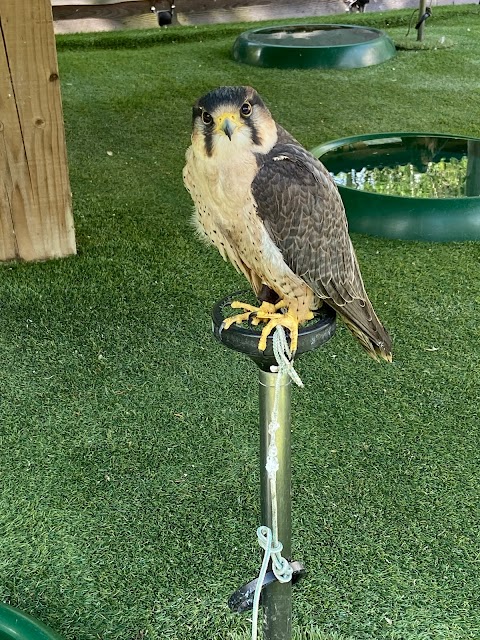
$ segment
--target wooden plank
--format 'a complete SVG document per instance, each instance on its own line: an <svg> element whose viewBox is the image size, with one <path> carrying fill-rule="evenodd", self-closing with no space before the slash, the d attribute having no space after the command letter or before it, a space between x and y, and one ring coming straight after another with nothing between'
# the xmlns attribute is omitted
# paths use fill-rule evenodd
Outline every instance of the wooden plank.
<svg viewBox="0 0 480 640"><path fill-rule="evenodd" d="M187 25L265 20L323 15L345 11L343 0L298 0L295 4L284 0L277 3L265 1L255 4L248 0L243 0L234 6L226 0L222 4L222 8L217 8L212 3L202 2L202 8L198 9L198 4L177 0L177 19L179 24ZM129 0L108 4L54 6L55 33L63 33L104 31L128 28L154 28L158 26L156 17L150 10L152 4L150 0ZM167 8L169 3L156 1L157 8Z"/></svg>
<svg viewBox="0 0 480 640"><path fill-rule="evenodd" d="M176 0L177 23L183 25L262 21L284 18L316 17L324 15L338 14L338 21L342 22L342 17L348 9L349 0L201 0ZM149 9L154 3L158 9L167 9L169 5L168 0L52 0L54 4L55 29L56 33L104 31L128 28L154 28L158 26L155 16ZM402 8L418 8L418 0L371 0L366 7L367 13ZM451 0L432 0L432 7L451 4ZM457 4L468 4L472 0L456 0Z"/></svg>
<svg viewBox="0 0 480 640"><path fill-rule="evenodd" d="M279 2L251 1L245 0L236 2L236 6L228 6L229 2L221 2L217 8L199 9L189 1L176 0L178 22L183 25L218 23L259 21L288 18L313 17L336 14L339 16L338 22L342 22L342 17L348 10L349 2L344 0L303 0ZM366 6L366 13L393 9L410 8L418 8L419 0L371 0ZM432 0L431 6L434 7L452 4L452 0ZM469 4L472 0L456 0L456 4Z"/></svg>
<svg viewBox="0 0 480 640"><path fill-rule="evenodd" d="M184 25L240 22L260 21L276 19L308 17L333 14L343 14L347 10L343 0L323 0L319 2L315 0L299 0L294 3L267 3L263 2L242 6L238 2L238 6L205 10L194 9L182 12L180 7L177 13L179 23Z"/></svg>
<svg viewBox="0 0 480 640"><path fill-rule="evenodd" d="M233 9L244 6L263 4L269 4L273 7L281 5L289 5L293 6L297 3L293 0L224 0L220 1L214 0L203 0L201 3L196 0L176 0L177 9L183 12L197 11L200 12L219 9ZM81 6L97 6L122 3L127 2L132 3L144 1L142 0L51 0L52 7ZM156 5L158 9L168 9L170 4L170 0L151 0L151 5ZM321 5L329 0L312 0L310 4Z"/></svg>
<svg viewBox="0 0 480 640"><path fill-rule="evenodd" d="M1 183L0 194L1 219L0 259L20 258L26 260L39 260L75 254L75 241L58 70L50 0L2 0L0 7L1 52L0 57L1 77L0 82L1 98L8 96L0 102L0 120L3 124L0 151Z"/></svg>
<svg viewBox="0 0 480 640"><path fill-rule="evenodd" d="M20 154L20 162L24 160L23 145L18 144L21 139L21 133L18 126L18 120L9 71L7 58L5 54L5 49L1 46L0 51L0 94L3 98L1 104L0 119L0 174L1 178L0 187L0 261L10 260L17 256L17 250L12 215L12 198L14 194L13 186L14 182L11 170L18 166L18 158ZM8 146L6 138L7 134L12 138L12 143Z"/></svg>
<svg viewBox="0 0 480 640"><path fill-rule="evenodd" d="M51 0L52 7L77 6L84 6L101 5L116 4L124 2L141 2L144 0Z"/></svg>
<svg viewBox="0 0 480 640"><path fill-rule="evenodd" d="M228 10L233 11L238 8L270 5L273 12L277 6L289 6L292 11L299 5L309 4L313 13L311 15L321 15L333 0L312 0L308 2L289 0L225 0L221 1L213 0L204 0L200 3L196 0L176 0L177 11L183 14ZM113 4L145 2L143 0L51 0L52 7L59 7L98 6ZM370 0L367 10L373 11L377 10L396 9L408 6L418 6L418 0ZM431 7L455 4L470 4L473 0L436 0L432 0ZM151 0L150 5L156 5L158 9L168 9L170 0Z"/></svg>
<svg viewBox="0 0 480 640"><path fill-rule="evenodd" d="M129 28L153 28L158 27L157 17L151 10L151 2L147 0L139 0L134 2L124 1L114 4L98 5L58 6L53 8L53 13L55 20L55 33L67 33L101 31L108 31Z"/></svg>

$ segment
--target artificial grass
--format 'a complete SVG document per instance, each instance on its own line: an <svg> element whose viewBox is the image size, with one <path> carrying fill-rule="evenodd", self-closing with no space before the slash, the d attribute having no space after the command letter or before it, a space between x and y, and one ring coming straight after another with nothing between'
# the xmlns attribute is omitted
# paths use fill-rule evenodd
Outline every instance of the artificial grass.
<svg viewBox="0 0 480 640"><path fill-rule="evenodd" d="M480 135L478 119L478 6L437 9L427 28L456 42L453 49L402 53L382 66L343 72L263 70L235 64L229 54L235 27L202 27L196 39L168 41L167 32L61 37L59 54L78 247L77 257L40 264L7 264L0 267L1 328L0 455L0 598L41 618L68 639L105 640L247 638L249 619L228 612L228 595L257 572L258 476L256 372L253 364L219 346L210 335L210 309L215 301L245 284L217 254L197 241L189 222L191 203L181 181L184 151L189 143L191 104L198 96L218 84L252 84L260 91L278 120L309 148L329 139L374 131L411 130ZM340 324L336 336L322 349L299 360L297 368L307 388L293 393L293 549L310 573L294 590L294 632L304 640L467 640L480 638L478 445L480 256L479 243L425 244L353 236L370 298L396 340L392 366L372 363ZM341 17L374 26L397 25L387 30L395 38L404 35L408 12Z"/></svg>

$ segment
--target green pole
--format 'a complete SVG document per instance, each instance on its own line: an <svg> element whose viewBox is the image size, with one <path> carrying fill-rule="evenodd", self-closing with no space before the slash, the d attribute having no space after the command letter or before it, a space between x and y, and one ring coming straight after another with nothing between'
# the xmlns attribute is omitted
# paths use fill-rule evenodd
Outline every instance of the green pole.
<svg viewBox="0 0 480 640"><path fill-rule="evenodd" d="M288 374L270 373L260 369L259 375L260 441L261 512L262 524L272 529L271 493L269 477L265 467L269 442L268 428L274 407L277 378L281 375L279 392L278 413L279 428L276 432L276 442L279 467L276 476L278 539L283 545L282 556L291 561L291 383ZM275 581L262 589L263 619L263 640L292 640L292 582L282 583Z"/></svg>

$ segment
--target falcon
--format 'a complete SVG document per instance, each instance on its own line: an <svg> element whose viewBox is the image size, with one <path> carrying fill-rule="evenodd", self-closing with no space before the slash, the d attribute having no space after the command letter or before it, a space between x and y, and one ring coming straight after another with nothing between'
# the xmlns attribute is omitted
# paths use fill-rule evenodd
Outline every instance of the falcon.
<svg viewBox="0 0 480 640"><path fill-rule="evenodd" d="M268 336L278 324L290 330L291 352L296 352L299 326L314 317L315 312L325 303L337 312L360 343L374 359L392 360L391 338L378 318L366 293L356 256L349 235L344 206L334 181L325 167L292 136L275 121L258 93L251 86L219 87L197 100L193 107L193 129L183 174L184 183L194 202L194 223L201 237L216 247L222 256L246 277L259 301L258 307L236 301L230 306L241 311L224 322L224 329L247 320L255 324L264 323L258 346L260 351L265 350Z"/></svg>

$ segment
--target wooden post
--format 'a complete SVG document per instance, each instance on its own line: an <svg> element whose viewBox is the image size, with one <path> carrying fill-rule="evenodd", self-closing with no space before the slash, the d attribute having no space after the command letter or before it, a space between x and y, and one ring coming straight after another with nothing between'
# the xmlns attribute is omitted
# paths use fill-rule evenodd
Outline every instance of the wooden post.
<svg viewBox="0 0 480 640"><path fill-rule="evenodd" d="M19 259L30 261L67 256L76 252L59 78L51 6L50 0L1 0L0 5L0 261Z"/></svg>

